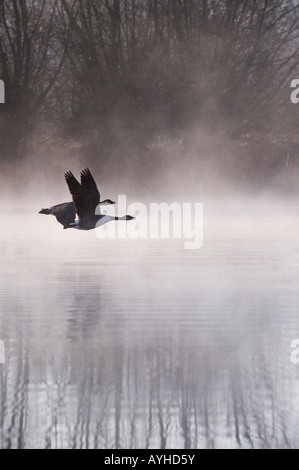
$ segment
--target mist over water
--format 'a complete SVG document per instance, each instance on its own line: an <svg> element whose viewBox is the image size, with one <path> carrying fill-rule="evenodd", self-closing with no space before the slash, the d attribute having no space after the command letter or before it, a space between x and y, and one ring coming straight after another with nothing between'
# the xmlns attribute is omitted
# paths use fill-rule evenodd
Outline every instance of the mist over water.
<svg viewBox="0 0 299 470"><path fill-rule="evenodd" d="M234 212L224 201L204 208L204 245L198 250L184 250L182 240L98 239L93 231L63 230L53 217L35 214L32 209L19 214L1 213L9 229L1 234L0 337L5 342L5 364L0 364L1 448L248 448L298 447L298 367L290 362L291 340L299 336L297 281L299 268L297 206L251 202Z"/></svg>
<svg viewBox="0 0 299 470"><path fill-rule="evenodd" d="M1 1L0 36L0 79L5 83L5 102L0 107L0 355L0 411L0 448L131 448L298 448L299 403L298 366L291 361L291 342L298 337L299 211L298 185L299 167L298 105L290 97L299 95L289 84L298 78L298 2L273 0L255 2L224 0L214 1L92 0L54 2L29 0L11 2ZM87 231L63 230L54 217L38 214L40 209L72 200L63 173L70 171L77 177L88 166L98 185L102 199L126 197L127 208L118 204L104 208L109 215L136 215L136 220L108 223L128 229L126 237L99 238L108 228ZM181 223L178 214L169 217L170 236L150 238L150 228L159 224L149 211L152 203L203 205L203 242L198 249L184 249L189 239L172 237ZM149 236L131 239L129 230L136 225Z"/></svg>

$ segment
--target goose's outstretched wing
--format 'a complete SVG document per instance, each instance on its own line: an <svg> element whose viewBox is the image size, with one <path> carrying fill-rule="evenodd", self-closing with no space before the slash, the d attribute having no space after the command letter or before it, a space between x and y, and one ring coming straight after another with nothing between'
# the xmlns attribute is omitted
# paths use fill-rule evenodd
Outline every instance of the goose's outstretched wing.
<svg viewBox="0 0 299 470"><path fill-rule="evenodd" d="M100 194L96 184L91 174L90 170L87 168L81 171L81 186L89 195L90 199L92 199L95 206L96 207L100 201Z"/></svg>
<svg viewBox="0 0 299 470"><path fill-rule="evenodd" d="M91 218L95 216L95 209L98 204L100 199L100 195L95 182L88 168L81 172L81 185L78 181L70 171L65 173L65 179L68 185L70 192L72 196L76 212L78 215L79 219L87 218Z"/></svg>

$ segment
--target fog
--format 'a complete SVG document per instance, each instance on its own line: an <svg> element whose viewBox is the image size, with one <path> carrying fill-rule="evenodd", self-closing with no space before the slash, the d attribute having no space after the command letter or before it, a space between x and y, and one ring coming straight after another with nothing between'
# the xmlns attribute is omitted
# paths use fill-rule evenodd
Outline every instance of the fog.
<svg viewBox="0 0 299 470"><path fill-rule="evenodd" d="M292 79L298 78L298 8L293 1L150 1L146 0L97 2L92 0L49 2L21 1L13 7L7 0L1 1L0 56L0 78L5 84L5 103L0 105L0 209L2 228L0 235L0 355L4 346L5 361L0 359L0 448L194 449L199 448L298 448L298 366L291 359L291 342L298 337L298 240L299 226L298 105L290 101ZM100 209L109 215L133 215L136 220L112 222L95 230L64 230L54 217L37 213L42 209L72 199L63 174L69 170L78 178L85 167L90 169L103 199L109 198L117 203ZM159 217L151 208L159 203Z"/></svg>
<svg viewBox="0 0 299 470"><path fill-rule="evenodd" d="M205 210L203 246L197 250L184 250L182 240L162 239L98 239L94 231L63 230L54 218L31 213L30 209L21 214L5 214L11 228L1 235L1 337L5 345L5 363L1 365L1 448L251 448L298 448L298 367L291 362L291 341L298 336L297 306L298 246L298 225L296 211L277 212L272 216L262 208L250 206L245 215Z"/></svg>
<svg viewBox="0 0 299 470"><path fill-rule="evenodd" d="M1 155L2 191L19 181L18 192L34 193L38 181L41 190L57 192L56 183L67 169L77 172L89 165L99 178L103 191L110 190L145 197L157 194L163 198L201 197L227 194L234 198L234 191L257 194L270 189L284 193L297 192L298 155L297 106L291 99L291 92L296 99L297 93L291 86L298 73L298 8L294 2L273 0L269 2L206 1L170 2L139 0L135 2L109 1L101 5L92 0L45 2L39 6L32 0L25 0L15 9L9 1L3 1L2 17L0 74L5 86L5 104L0 106Z"/></svg>

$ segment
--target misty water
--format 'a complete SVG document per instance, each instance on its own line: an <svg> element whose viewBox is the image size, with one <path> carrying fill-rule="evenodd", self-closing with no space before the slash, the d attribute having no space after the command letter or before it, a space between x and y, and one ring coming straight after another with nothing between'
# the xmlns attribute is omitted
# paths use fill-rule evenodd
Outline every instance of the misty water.
<svg viewBox="0 0 299 470"><path fill-rule="evenodd" d="M5 343L5 363L0 365L0 432L1 448L247 448L299 447L299 367L291 362L291 341L299 336L299 223L299 205L294 204L278 213L276 204L266 210L259 204L242 212L221 211L221 205L215 213L204 210L204 245L199 250L185 250L182 240L121 239L101 240L94 233L65 230L51 217L36 215L38 208L21 214L1 213L8 231L1 231L0 338Z"/></svg>

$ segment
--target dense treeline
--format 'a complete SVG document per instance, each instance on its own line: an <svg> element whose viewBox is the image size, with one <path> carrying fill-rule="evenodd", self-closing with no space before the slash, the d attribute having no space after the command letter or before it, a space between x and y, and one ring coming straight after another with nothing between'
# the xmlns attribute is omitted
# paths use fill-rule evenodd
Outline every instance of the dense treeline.
<svg viewBox="0 0 299 470"><path fill-rule="evenodd" d="M296 109L290 102L290 82L298 73L298 6L291 0L106 0L0 0L0 76L6 83L6 104L0 106L1 161L16 159L30 150L28 145L46 141L77 143L86 159L94 162L109 158L115 161L140 155L149 160L155 158L159 149L176 143L182 153L197 152L195 135L199 131L208 135L223 135L229 148L247 147L259 141L285 148L279 164L288 164L296 146Z"/></svg>

